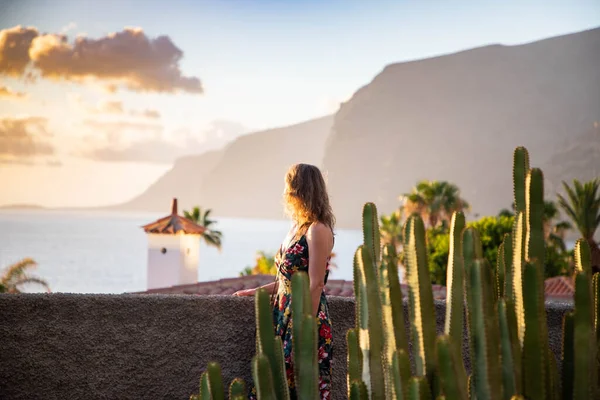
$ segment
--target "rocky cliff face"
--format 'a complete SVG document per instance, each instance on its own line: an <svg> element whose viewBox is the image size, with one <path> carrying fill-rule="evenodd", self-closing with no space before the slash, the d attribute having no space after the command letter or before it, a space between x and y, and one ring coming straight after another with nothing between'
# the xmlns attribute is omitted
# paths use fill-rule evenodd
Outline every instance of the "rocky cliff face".
<svg viewBox="0 0 600 400"><path fill-rule="evenodd" d="M518 46L495 45L418 61L389 65L341 107L337 114L295 125L241 136L221 151L182 159L145 193L121 208L161 211L173 196L178 196L183 207L198 205L212 208L219 217L283 218L281 196L285 171L296 161L320 165L326 174L339 227L359 228L362 204L367 201L375 202L382 213L387 213L399 206L398 195L409 191L419 179L448 180L462 188L462 194L472 205L473 214L494 215L501 209L510 206L512 199L512 154L515 146L524 145L530 150L532 166L542 167L546 175L548 196L561 187L560 180L587 179L598 176L600 137L593 123L600 121L600 28Z"/></svg>
<svg viewBox="0 0 600 400"><path fill-rule="evenodd" d="M600 29L587 31L518 46L490 46L425 60L388 66L369 84L359 90L336 114L334 126L324 157L324 168L328 171L334 208L341 226L359 227L362 203L373 200L386 214L398 206L398 195L409 191L419 179L449 180L461 187L463 196L472 203L473 213L494 216L501 208L510 206L512 189L512 153L515 146L523 145L530 149L532 166L549 166L552 155L563 151L566 140L574 146L591 140L581 134L589 130L600 117ZM584 165L580 168L574 164L569 170L569 179L589 174ZM557 188L556 182L549 182L548 187ZM552 173L553 179L559 179L558 174Z"/></svg>
<svg viewBox="0 0 600 400"><path fill-rule="evenodd" d="M260 132L240 137L226 148L220 161L203 182L202 191L207 206L213 208L217 214L232 217L264 218L273 219L283 218L282 197L285 173L292 164L302 162L322 166L325 143L334 119L330 116L287 127Z"/></svg>
<svg viewBox="0 0 600 400"><path fill-rule="evenodd" d="M125 204L113 207L118 209L152 211L167 211L172 197L178 197L181 210L197 205L211 208L216 215L230 217L242 217L276 219L283 217L282 198L284 175L291 164L299 162L321 165L326 141L333 122L332 115L291 126L248 134L240 137L221 150L183 158L177 161L173 167L155 183L139 196Z"/></svg>

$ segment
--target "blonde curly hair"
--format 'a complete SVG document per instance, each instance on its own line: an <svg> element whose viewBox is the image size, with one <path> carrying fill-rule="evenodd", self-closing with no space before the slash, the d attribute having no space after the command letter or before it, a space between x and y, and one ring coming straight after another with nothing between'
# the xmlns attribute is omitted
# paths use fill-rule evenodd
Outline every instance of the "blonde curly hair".
<svg viewBox="0 0 600 400"><path fill-rule="evenodd" d="M286 213L296 222L299 228L298 231L308 228L312 223L319 222L327 226L333 231L335 223L335 218L330 204L325 181L321 172L318 167L308 164L298 163L290 167L285 177L285 181L284 200Z"/></svg>

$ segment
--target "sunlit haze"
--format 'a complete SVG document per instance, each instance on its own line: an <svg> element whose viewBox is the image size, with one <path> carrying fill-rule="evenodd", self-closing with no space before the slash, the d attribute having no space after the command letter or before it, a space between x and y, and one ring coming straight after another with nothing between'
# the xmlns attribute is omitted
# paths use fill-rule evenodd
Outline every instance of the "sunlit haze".
<svg viewBox="0 0 600 400"><path fill-rule="evenodd" d="M143 191L180 157L220 147L241 134L292 124L335 113L338 107L390 63L419 59L496 43L512 45L600 26L600 1L459 2L423 1L283 1L40 1L0 1L0 185L0 204L37 204L50 207L93 206L123 202Z"/></svg>

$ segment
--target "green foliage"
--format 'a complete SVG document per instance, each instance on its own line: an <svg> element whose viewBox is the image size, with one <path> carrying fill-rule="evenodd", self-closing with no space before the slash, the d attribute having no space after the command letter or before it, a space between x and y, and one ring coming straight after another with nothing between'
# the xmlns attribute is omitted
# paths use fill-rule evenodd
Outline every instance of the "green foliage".
<svg viewBox="0 0 600 400"><path fill-rule="evenodd" d="M256 258L255 265L247 267L240 273L240 276L255 275L259 275L263 274L270 275L276 275L277 269L275 264L274 255L267 253L263 251L258 251Z"/></svg>
<svg viewBox="0 0 600 400"><path fill-rule="evenodd" d="M514 222L514 217L498 217L488 216L467 224L467 226L475 228L479 233L483 251L483 256L494 269L497 264L498 249L503 241L506 234L511 233Z"/></svg>
<svg viewBox="0 0 600 400"><path fill-rule="evenodd" d="M436 337L435 314L425 227L420 215L415 213L408 218L402 230L404 262L407 270L409 327L415 369L411 371L407 341L404 334L402 296L397 273L397 253L390 242L382 249L376 209L373 203L366 203L363 210L364 243L355 252L354 275L356 326L347 332L348 356L347 392L350 399L478 399L483 400L534 399L555 400L561 394L568 399L599 398L600 290L600 274L592 275L588 240L580 240L576 248L575 311L565 316L563 338L562 373L559 378L554 354L550 351L544 299L544 276L549 253L545 241L544 220L543 176L540 170L529 169L527 150L520 148L515 151L514 175L516 215L483 219L465 226L463 214L453 212L448 245L447 268L448 296L444 334ZM292 277L292 307L294 360L299 398L318 398L318 369L316 354L316 321L312 315L307 273L299 272ZM259 290L256 298L257 314L258 353L253 359L252 368L259 400L286 398L279 375L282 369L281 342L270 330L266 292ZM200 399L221 393L220 369L211 364L201 379ZM468 350L473 374L467 376L462 355L462 334L463 292L466 308Z"/></svg>
<svg viewBox="0 0 600 400"><path fill-rule="evenodd" d="M211 227L217 222L209 218L211 211L211 209L202 210L202 208L196 206L190 211L184 210L184 217L205 228L206 228L205 232L201 235L207 245L216 247L217 249L221 250L222 244L222 240L223 236L222 232L211 228Z"/></svg>
<svg viewBox="0 0 600 400"><path fill-rule="evenodd" d="M30 275L28 271L37 267L37 263L31 258L25 258L7 267L6 267L2 275L0 275L0 293L21 293L22 287L23 285L32 284L36 284L42 286L50 293L50 288L47 282L40 278Z"/></svg>
<svg viewBox="0 0 600 400"><path fill-rule="evenodd" d="M417 213L428 222L429 227L434 228L441 224L449 225L448 224L454 211L467 211L470 207L468 202L460 196L460 190L456 185L446 181L432 181L422 180L413 188L411 192L403 195L405 212L409 215Z"/></svg>
<svg viewBox="0 0 600 400"><path fill-rule="evenodd" d="M409 217L402 230L404 263L407 271L409 316L415 376L410 376L407 353L398 347L394 353L384 348L383 356L392 358L390 380L385 380L385 393L393 393L395 399L542 399L557 400L562 387L566 398L598 398L598 346L600 339L598 318L600 297L600 273L591 281L589 259L586 249L587 241L580 241L576 253L577 265L576 300L574 317L566 316L563 352L563 373L559 379L554 354L550 351L544 299L544 281L550 258L544 229L550 209L543 197L543 176L540 170L529 168L527 151L521 147L515 153L515 190L516 216L488 217L465 226L459 214L455 213L450 227L451 237L440 227L428 230L427 239L422 218L416 213ZM371 338L381 328L368 322L382 314L371 305L378 305L373 284L380 285L382 310L389 310L388 301L394 306L384 288L391 287L389 268L381 266L377 280L362 273L355 275L357 299L357 330L362 338ZM444 236L448 238L445 242L448 289L445 333L436 339L435 320L430 279L434 272L427 260L432 244L439 248L443 242L430 239ZM467 376L460 353L462 349L462 328L457 316L461 314L463 287L467 309L466 315L472 375ZM359 360L354 354L355 360L348 360L354 367L349 383L349 398L361 398L359 389L365 380L369 380L373 398L374 371L362 371L363 381L357 381ZM363 258L370 244L359 247L355 267L358 271L373 260ZM369 355L370 348L363 348L362 356ZM375 206L369 205L371 217ZM392 343L385 339L384 347Z"/></svg>

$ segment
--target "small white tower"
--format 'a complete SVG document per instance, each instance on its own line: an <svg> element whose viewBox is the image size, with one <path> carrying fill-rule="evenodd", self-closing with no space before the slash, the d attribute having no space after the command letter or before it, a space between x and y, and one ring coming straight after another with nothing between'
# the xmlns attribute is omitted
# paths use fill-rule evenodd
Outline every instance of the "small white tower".
<svg viewBox="0 0 600 400"><path fill-rule="evenodd" d="M148 235L147 289L163 288L178 285L198 283L198 275L200 236L204 233L205 228L188 219L178 215L177 201L175 197L172 202L172 210L170 215L142 227Z"/></svg>

